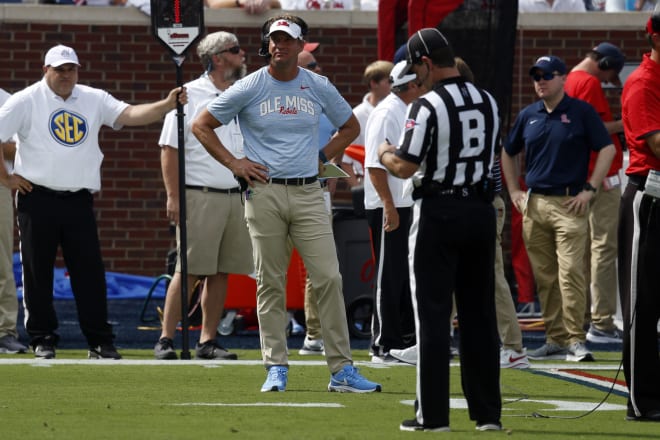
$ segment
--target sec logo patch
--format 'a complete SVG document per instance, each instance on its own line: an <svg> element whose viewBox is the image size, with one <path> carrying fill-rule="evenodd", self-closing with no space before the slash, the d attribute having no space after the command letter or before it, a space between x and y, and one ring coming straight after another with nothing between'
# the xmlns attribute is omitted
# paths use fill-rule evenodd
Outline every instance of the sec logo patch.
<svg viewBox="0 0 660 440"><path fill-rule="evenodd" d="M85 118L77 113L61 109L55 112L51 115L49 123L50 133L56 141L62 145L69 147L75 147L81 144L85 140L88 133L88 126Z"/></svg>

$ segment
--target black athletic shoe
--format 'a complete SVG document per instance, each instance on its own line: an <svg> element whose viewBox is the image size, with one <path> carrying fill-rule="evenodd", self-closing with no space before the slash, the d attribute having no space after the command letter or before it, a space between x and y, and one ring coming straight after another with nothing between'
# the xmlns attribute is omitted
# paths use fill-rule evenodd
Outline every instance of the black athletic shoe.
<svg viewBox="0 0 660 440"><path fill-rule="evenodd" d="M123 358L117 351L115 347L111 344L106 344L94 347L90 347L88 353L88 358L93 359L113 359L117 360Z"/></svg>
<svg viewBox="0 0 660 440"><path fill-rule="evenodd" d="M660 410L653 410L646 412L639 416L636 416L633 411L629 410L626 417L626 421L633 421L656 422L660 422Z"/></svg>
<svg viewBox="0 0 660 440"><path fill-rule="evenodd" d="M45 359L51 359L56 357L56 351L54 346L46 343L40 343L33 347L35 357Z"/></svg>
<svg viewBox="0 0 660 440"><path fill-rule="evenodd" d="M228 351L224 348L219 345L215 340L210 340L201 344L197 343L195 350L195 359L206 359L233 360L237 360L237 355Z"/></svg>
<svg viewBox="0 0 660 440"><path fill-rule="evenodd" d="M169 338L164 337L159 339L154 348L154 354L156 359L161 360L175 360L178 358L174 348L173 340Z"/></svg>
<svg viewBox="0 0 660 440"><path fill-rule="evenodd" d="M449 426L435 426L423 425L419 423L416 419L411 419L405 420L400 424L400 431L415 431L438 432L450 432Z"/></svg>

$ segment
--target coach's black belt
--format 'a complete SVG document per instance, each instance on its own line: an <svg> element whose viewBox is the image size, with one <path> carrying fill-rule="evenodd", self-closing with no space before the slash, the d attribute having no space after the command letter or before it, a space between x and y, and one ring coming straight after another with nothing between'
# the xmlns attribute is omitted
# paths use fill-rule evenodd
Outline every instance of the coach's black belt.
<svg viewBox="0 0 660 440"><path fill-rule="evenodd" d="M317 176L312 177L288 178L272 178L267 181L273 184L292 185L297 186L305 185L313 183L317 181Z"/></svg>
<svg viewBox="0 0 660 440"><path fill-rule="evenodd" d="M239 187L237 187L226 189L221 189L210 187L202 186L186 185L186 189L197 190L204 192L220 193L227 194L237 194L241 192Z"/></svg>
<svg viewBox="0 0 660 440"><path fill-rule="evenodd" d="M86 189L82 189L74 191L62 190L56 190L40 185L32 183L32 187L33 191L41 192L47 194L57 197L62 198L78 195L85 192L90 192Z"/></svg>
<svg viewBox="0 0 660 440"><path fill-rule="evenodd" d="M575 186L552 187L544 188L532 188L530 193L550 196L574 196L580 193L583 189L583 185L579 185Z"/></svg>
<svg viewBox="0 0 660 440"><path fill-rule="evenodd" d="M638 191L642 191L645 189L645 185L647 177L648 176L634 175L628 175L628 182L638 187L637 189Z"/></svg>

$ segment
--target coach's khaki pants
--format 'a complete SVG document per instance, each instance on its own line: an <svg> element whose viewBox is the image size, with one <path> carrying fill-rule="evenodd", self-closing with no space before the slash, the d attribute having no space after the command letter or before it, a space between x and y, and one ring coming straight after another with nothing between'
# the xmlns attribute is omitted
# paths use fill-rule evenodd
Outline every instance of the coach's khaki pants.
<svg viewBox="0 0 660 440"><path fill-rule="evenodd" d="M320 317L318 307L317 295L315 293L309 276L307 276L304 296L304 307L306 334L307 337L312 340L316 340L322 337ZM326 212L329 217L331 228L333 220L329 188L327 185L323 187L323 192Z"/></svg>
<svg viewBox="0 0 660 440"><path fill-rule="evenodd" d="M536 281L546 333L546 341L563 346L577 342L583 342L587 339L583 328L586 306L586 284L584 270L584 257L587 235L587 215L578 216L567 213L567 209L563 204L571 197L565 196L549 196L530 194L523 220L523 235Z"/></svg>
<svg viewBox="0 0 660 440"><path fill-rule="evenodd" d="M287 323L286 300L286 277L291 251L289 239L302 258L316 294L328 367L333 374L351 362L350 342L342 289L342 283L332 229L324 203L321 187L317 181L311 184L299 186L255 183L246 202L245 213L252 241L257 279L257 308L259 321L262 356L266 367L274 365L288 365L286 329Z"/></svg>

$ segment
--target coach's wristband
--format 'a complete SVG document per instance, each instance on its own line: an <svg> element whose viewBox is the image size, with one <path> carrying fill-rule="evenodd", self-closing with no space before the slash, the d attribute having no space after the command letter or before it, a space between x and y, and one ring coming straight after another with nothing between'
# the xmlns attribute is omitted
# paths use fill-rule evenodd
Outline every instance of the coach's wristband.
<svg viewBox="0 0 660 440"><path fill-rule="evenodd" d="M322 150L319 150L318 156L320 160L324 163L328 162L328 160L326 156Z"/></svg>

